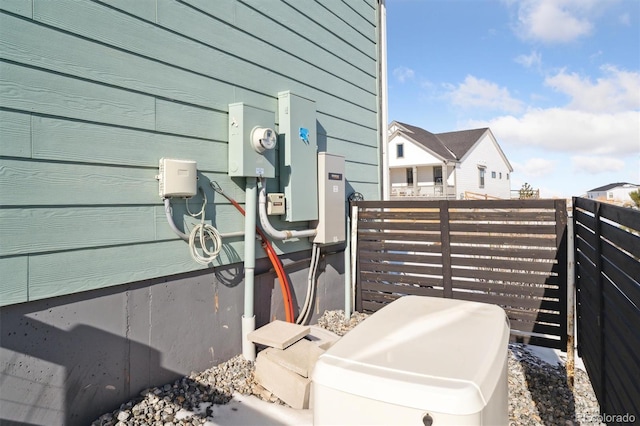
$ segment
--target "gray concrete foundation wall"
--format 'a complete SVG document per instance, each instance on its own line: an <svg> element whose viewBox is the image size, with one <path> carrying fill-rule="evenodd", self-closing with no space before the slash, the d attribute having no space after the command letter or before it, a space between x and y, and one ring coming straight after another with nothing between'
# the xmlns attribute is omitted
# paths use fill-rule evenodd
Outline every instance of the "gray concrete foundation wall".
<svg viewBox="0 0 640 426"><path fill-rule="evenodd" d="M244 295L241 263L214 270L208 270L31 302L0 307L0 424L45 425L86 425L105 412L111 411L146 388L171 382L194 371L202 371L241 353L241 335L240 324ZM312 323L327 309L344 309L343 252L326 255L321 261ZM255 303L256 323L258 327L274 319L284 319L282 298L279 285L264 259L257 264ZM309 252L286 255L285 266L293 284L296 315L305 298Z"/></svg>

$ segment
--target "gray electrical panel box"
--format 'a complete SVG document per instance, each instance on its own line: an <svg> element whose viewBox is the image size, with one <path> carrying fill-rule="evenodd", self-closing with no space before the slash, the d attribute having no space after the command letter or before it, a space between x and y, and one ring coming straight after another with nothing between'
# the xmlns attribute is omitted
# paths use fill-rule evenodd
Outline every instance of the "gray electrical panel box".
<svg viewBox="0 0 640 426"><path fill-rule="evenodd" d="M317 224L317 233L313 240L314 243L323 244L331 244L345 241L345 228L346 224L345 205L345 162L344 157L323 152L318 154L318 182L319 204L319 216Z"/></svg>
<svg viewBox="0 0 640 426"><path fill-rule="evenodd" d="M318 220L318 195L316 182L317 176L317 135L315 102L286 91L278 93L278 124L280 163L280 186L285 195L286 201L286 211L284 220L291 222Z"/></svg>
<svg viewBox="0 0 640 426"><path fill-rule="evenodd" d="M275 124L275 112L270 111L250 106L243 103L229 104L229 144L228 148L229 168L229 176L236 177L256 177L275 178L276 155L275 144L276 139L274 130Z"/></svg>

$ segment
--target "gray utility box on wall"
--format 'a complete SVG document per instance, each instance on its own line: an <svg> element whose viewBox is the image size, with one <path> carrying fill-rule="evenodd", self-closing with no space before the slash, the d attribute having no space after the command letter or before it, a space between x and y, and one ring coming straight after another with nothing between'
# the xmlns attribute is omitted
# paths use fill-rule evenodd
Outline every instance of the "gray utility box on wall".
<svg viewBox="0 0 640 426"><path fill-rule="evenodd" d="M279 136L278 140L280 156L280 185L285 195L286 201L286 210L284 219L290 222L318 220L318 191L316 183L317 175L317 135L315 102L286 91L278 93L278 132Z"/></svg>
<svg viewBox="0 0 640 426"><path fill-rule="evenodd" d="M345 241L345 178L344 174L345 168L345 161L344 157L323 152L318 154L318 177L319 211L319 219L317 223L317 233L313 241L314 243L323 244L331 244Z"/></svg>
<svg viewBox="0 0 640 426"><path fill-rule="evenodd" d="M275 112L270 111L247 105L243 103L229 104L229 144L228 148L229 158L229 177L256 177L275 178L276 149L266 149L262 152L258 152L252 144L252 133L255 128L271 129L275 128Z"/></svg>

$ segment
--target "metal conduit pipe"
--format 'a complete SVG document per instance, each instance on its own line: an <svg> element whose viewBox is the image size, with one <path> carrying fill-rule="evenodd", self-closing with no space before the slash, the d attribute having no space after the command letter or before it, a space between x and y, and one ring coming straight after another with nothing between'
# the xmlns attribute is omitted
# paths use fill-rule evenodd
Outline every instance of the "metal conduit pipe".
<svg viewBox="0 0 640 426"><path fill-rule="evenodd" d="M261 187L259 194L258 208L261 226L264 232L272 238L279 240L286 240L292 238L302 238L315 236L317 233L317 229L297 230L278 230L273 227L269 221L266 204L266 179L262 178L261 181Z"/></svg>

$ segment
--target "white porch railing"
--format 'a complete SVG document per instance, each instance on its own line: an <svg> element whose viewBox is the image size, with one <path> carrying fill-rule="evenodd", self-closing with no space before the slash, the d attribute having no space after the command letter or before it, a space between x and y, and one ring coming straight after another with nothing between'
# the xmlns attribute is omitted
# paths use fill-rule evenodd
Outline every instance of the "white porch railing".
<svg viewBox="0 0 640 426"><path fill-rule="evenodd" d="M451 185L435 185L424 185L413 187L415 186L403 185L394 185L391 189L391 197L396 198L410 197L419 198L442 199L456 199L455 187Z"/></svg>

